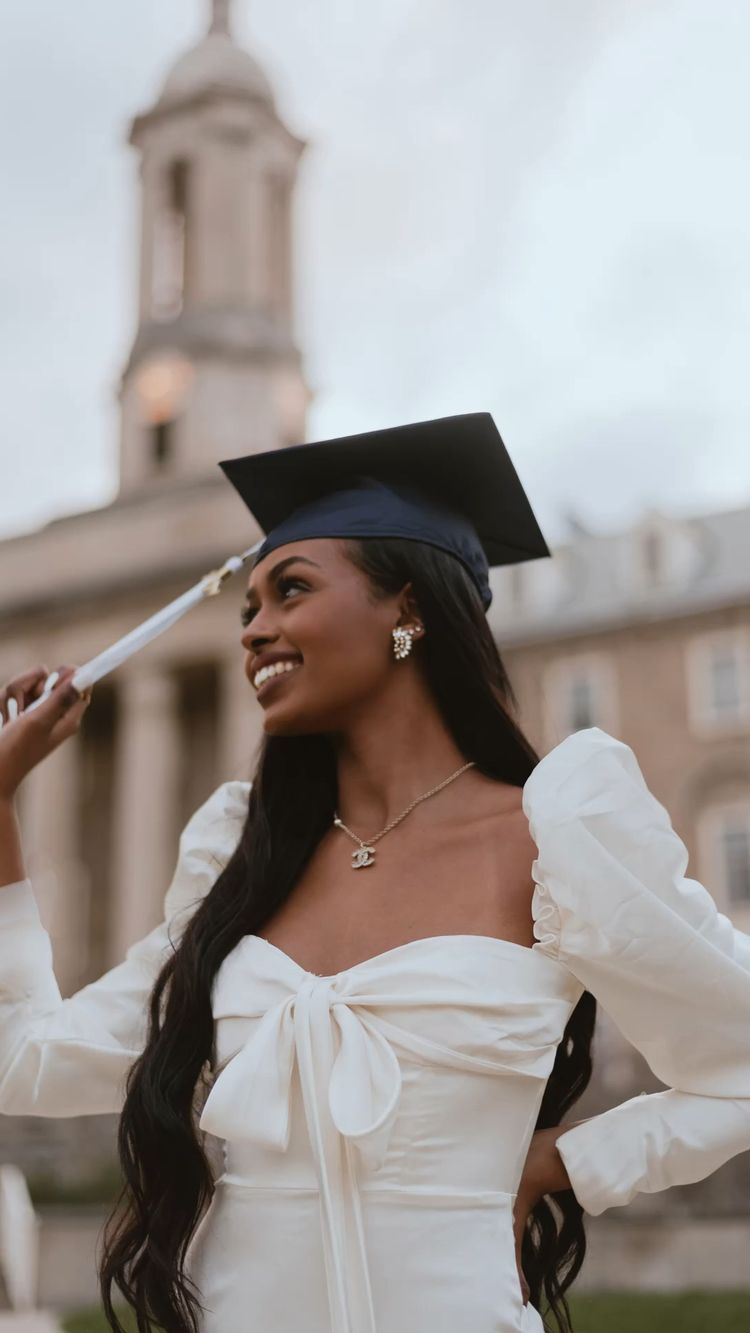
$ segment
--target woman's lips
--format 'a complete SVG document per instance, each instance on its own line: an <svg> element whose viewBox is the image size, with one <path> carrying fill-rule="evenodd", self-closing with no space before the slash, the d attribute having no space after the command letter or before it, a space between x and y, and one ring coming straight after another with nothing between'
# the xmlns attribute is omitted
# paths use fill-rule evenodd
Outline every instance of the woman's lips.
<svg viewBox="0 0 750 1333"><path fill-rule="evenodd" d="M286 679L294 674L300 668L301 662L292 669L279 672L267 678L258 689L256 693L256 697L259 701L265 697L266 693Z"/></svg>

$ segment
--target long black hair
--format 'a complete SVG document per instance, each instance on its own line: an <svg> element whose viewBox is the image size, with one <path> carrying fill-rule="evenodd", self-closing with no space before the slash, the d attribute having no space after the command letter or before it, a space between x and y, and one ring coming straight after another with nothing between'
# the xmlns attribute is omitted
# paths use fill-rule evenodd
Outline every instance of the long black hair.
<svg viewBox="0 0 750 1333"><path fill-rule="evenodd" d="M105 1227L100 1279L104 1309L111 1329L125 1333L112 1305L118 1291L135 1311L139 1333L158 1327L166 1333L200 1333L201 1298L184 1267L187 1248L214 1192L213 1176L197 1121L203 1073L213 1054L212 982L220 965L245 934L257 934L291 892L318 843L330 827L338 803L336 758L331 742L323 733L262 737L249 796L247 815L235 852L190 919L150 993L147 1044L129 1072L117 1140L125 1184ZM426 631L417 648L428 686L461 753L491 779L522 786L540 759L516 723L517 699L493 638L476 587L457 559L434 547L410 539L346 539L344 553L366 577L372 601L397 595L409 581ZM522 1262L532 1304L540 1309L543 1294L559 1333L573 1333L565 1292L579 1272L587 1249L582 1210L571 1189L541 1199L528 1218L522 1245ZM596 1001L585 991L568 1020L540 1107L536 1129L557 1126L589 1084Z"/></svg>

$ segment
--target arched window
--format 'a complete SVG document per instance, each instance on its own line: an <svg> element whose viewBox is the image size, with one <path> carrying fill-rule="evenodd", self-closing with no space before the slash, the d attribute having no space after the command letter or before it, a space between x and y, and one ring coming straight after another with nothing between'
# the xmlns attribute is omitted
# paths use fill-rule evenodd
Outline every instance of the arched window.
<svg viewBox="0 0 750 1333"><path fill-rule="evenodd" d="M172 162L165 172L154 225L152 268L152 316L157 319L167 319L176 317L183 309L186 287L190 173L189 163L182 158Z"/></svg>

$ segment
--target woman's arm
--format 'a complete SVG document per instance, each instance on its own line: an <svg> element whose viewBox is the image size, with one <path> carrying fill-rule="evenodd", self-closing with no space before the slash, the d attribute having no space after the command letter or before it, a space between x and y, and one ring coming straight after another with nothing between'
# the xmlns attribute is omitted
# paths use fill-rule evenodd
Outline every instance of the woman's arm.
<svg viewBox="0 0 750 1333"><path fill-rule="evenodd" d="M0 886L6 886L22 881L26 878L19 825L14 798L0 798Z"/></svg>
<svg viewBox="0 0 750 1333"><path fill-rule="evenodd" d="M118 1111L123 1103L125 1076L145 1043L148 997L157 974L171 947L166 921L128 951L125 961L69 998L62 998L54 972L50 938L40 919L30 880L0 887L0 1113L59 1117Z"/></svg>
<svg viewBox="0 0 750 1333"><path fill-rule="evenodd" d="M177 864L166 897L163 922L128 950L124 961L70 997L63 1000L55 977L50 938L41 921L31 882L28 878L0 887L0 1109L2 1113L59 1117L120 1111L127 1073L146 1042L149 994L160 969L177 946L178 937L197 904L210 889L236 845L247 808L249 784L230 782L219 787L188 821L180 837ZM24 866L7 858L2 867L22 870ZM6 820L2 827L17 836L17 827Z"/></svg>
<svg viewBox="0 0 750 1333"><path fill-rule="evenodd" d="M533 1136L525 1171L525 1190L535 1203L543 1194L570 1187L588 1214L598 1215L610 1207L628 1204L641 1192L648 1193L701 1180L740 1153L750 1150L750 1099L713 1099L672 1088L650 1094L642 1093L594 1117L538 1132ZM750 936L734 927L716 937L724 943L733 942L732 956L750 972Z"/></svg>
<svg viewBox="0 0 750 1333"><path fill-rule="evenodd" d="M737 933L702 884L686 875L688 855L665 810L648 789L632 750L597 727L573 734L537 766L526 785L523 804L538 853L533 869L536 886L532 907L538 944L572 972L583 987L594 994L631 1044L643 1054L656 1076L669 1086L664 1092L639 1097L576 1126L556 1127L553 1153L539 1151L550 1179L561 1179L560 1164L584 1209L596 1214L641 1192L703 1179L729 1158L750 1147L750 969L746 938Z"/></svg>
<svg viewBox="0 0 750 1333"><path fill-rule="evenodd" d="M640 1193L650 1193L703 1180L735 1156L750 1149L750 1098L733 1099L703 1096L672 1088L652 1094L641 1094L578 1125L556 1130L555 1151L569 1177L571 1187L587 1213L597 1216L610 1207L627 1205Z"/></svg>

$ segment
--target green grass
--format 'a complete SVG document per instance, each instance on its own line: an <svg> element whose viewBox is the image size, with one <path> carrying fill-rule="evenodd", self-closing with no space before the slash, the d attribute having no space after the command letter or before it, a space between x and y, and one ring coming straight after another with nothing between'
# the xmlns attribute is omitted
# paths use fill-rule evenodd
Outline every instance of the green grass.
<svg viewBox="0 0 750 1333"><path fill-rule="evenodd" d="M747 1333L750 1328L750 1291L744 1292L687 1292L676 1294L637 1294L633 1293L571 1296L569 1302L575 1333ZM95 1310L71 1316L62 1324L67 1333L108 1333L105 1321ZM123 1318L126 1327L135 1333L135 1322Z"/></svg>
<svg viewBox="0 0 750 1333"><path fill-rule="evenodd" d="M112 1207L123 1183L119 1165L110 1159L105 1159L92 1168L88 1175L71 1180L65 1180L52 1173L39 1172L30 1174L26 1179L32 1201L36 1207L50 1204L77 1205L104 1205Z"/></svg>
<svg viewBox="0 0 750 1333"><path fill-rule="evenodd" d="M628 1293L570 1296L568 1300L575 1333L747 1333L750 1328L750 1292L718 1292L690 1291L672 1294Z"/></svg>
<svg viewBox="0 0 750 1333"><path fill-rule="evenodd" d="M66 1333L108 1333L109 1328L103 1316L98 1310L94 1309L73 1314L62 1320L62 1326ZM121 1319L125 1327L133 1333L136 1333L136 1324L134 1318L124 1312L120 1312Z"/></svg>

